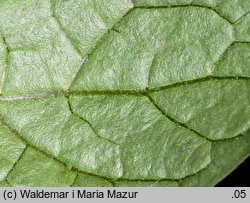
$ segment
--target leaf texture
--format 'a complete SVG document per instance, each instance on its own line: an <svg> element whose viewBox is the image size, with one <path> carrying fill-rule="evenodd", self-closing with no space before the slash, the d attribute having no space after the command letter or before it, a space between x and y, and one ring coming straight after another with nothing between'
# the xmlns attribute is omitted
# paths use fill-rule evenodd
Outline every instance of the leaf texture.
<svg viewBox="0 0 250 203"><path fill-rule="evenodd" d="M214 186L248 157L250 153L250 44L249 16L250 4L248 0L225 1L217 0L118 0L76 0L42 0L2 0L0 5L0 186L144 186L159 187L174 186Z"/></svg>

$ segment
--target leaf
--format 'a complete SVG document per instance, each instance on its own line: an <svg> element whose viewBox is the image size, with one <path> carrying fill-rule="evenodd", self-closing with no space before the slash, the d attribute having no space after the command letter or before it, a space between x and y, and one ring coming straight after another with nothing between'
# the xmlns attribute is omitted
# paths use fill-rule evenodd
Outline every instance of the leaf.
<svg viewBox="0 0 250 203"><path fill-rule="evenodd" d="M9 184L5 181L1 181L0 183L0 187L9 187Z"/></svg>
<svg viewBox="0 0 250 203"><path fill-rule="evenodd" d="M77 178L72 186L75 187L97 187L95 186L102 187L113 187L113 183L107 179L95 176L92 175L79 173Z"/></svg>
<svg viewBox="0 0 250 203"><path fill-rule="evenodd" d="M67 186L71 184L74 180L76 176L76 171L69 171L59 163L56 162L52 159L47 157L40 152L29 147L24 151L22 158L21 156L20 160L16 164L14 170L9 174L8 179L11 182L15 183L15 186L31 186L35 185L44 186Z"/></svg>
<svg viewBox="0 0 250 203"><path fill-rule="evenodd" d="M180 181L180 186L212 186L219 182L223 178L228 174L249 156L250 149L249 146L250 133L248 133L231 140L221 141L213 143L212 154L212 162L206 169L201 171L193 176L187 177ZM235 150L232 154L232 149L239 149Z"/></svg>
<svg viewBox="0 0 250 203"><path fill-rule="evenodd" d="M173 186L214 186L250 155L250 79L249 58L250 50L249 39L250 35L248 23L250 6L249 1L193 0L186 1L178 0L133 0L96 0L92 1L38 0L11 1L0 1L0 170L0 186L127 186L152 186L156 187Z"/></svg>

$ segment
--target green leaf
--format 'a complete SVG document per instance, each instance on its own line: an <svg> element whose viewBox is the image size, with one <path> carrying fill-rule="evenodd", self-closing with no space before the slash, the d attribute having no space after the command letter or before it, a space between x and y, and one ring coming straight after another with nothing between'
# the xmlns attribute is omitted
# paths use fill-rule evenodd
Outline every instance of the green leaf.
<svg viewBox="0 0 250 203"><path fill-rule="evenodd" d="M35 149L28 147L25 151L23 155L17 163L7 178L8 182L10 182L12 186L35 186L33 185L42 186L68 186L74 182L76 176L76 172L70 171L59 163L43 154Z"/></svg>
<svg viewBox="0 0 250 203"><path fill-rule="evenodd" d="M149 186L153 187L178 186L214 186L246 159L250 153L250 76L249 15L250 5L248 0L229 1L213 0L208 1L200 0L133 0L96 0L92 1L82 0L23 0L0 1L0 169L0 186L117 186Z"/></svg>
<svg viewBox="0 0 250 203"><path fill-rule="evenodd" d="M10 185L5 181L0 181L0 187L9 187Z"/></svg>
<svg viewBox="0 0 250 203"><path fill-rule="evenodd" d="M210 165L206 169L201 171L193 176L187 177L180 181L180 186L201 186L199 187L208 186L212 186L219 182L223 178L232 171L249 156L250 150L249 144L250 142L250 133L248 133L231 140L221 141L213 143L212 152L212 161ZM234 150L234 153L231 151Z"/></svg>
<svg viewBox="0 0 250 203"><path fill-rule="evenodd" d="M177 182L175 181L166 180L158 181L132 181L126 180L123 180L115 182L115 186L118 187L177 187L179 186Z"/></svg>
<svg viewBox="0 0 250 203"><path fill-rule="evenodd" d="M13 167L14 165L18 160L26 146L24 142L23 142L18 138L7 128L1 123L0 124L0 158L1 162L0 167L0 171L1 177L5 177Z"/></svg>
<svg viewBox="0 0 250 203"><path fill-rule="evenodd" d="M113 182L107 179L95 176L92 175L79 173L78 176L73 185L75 187L97 187L95 186L102 187L113 187Z"/></svg>

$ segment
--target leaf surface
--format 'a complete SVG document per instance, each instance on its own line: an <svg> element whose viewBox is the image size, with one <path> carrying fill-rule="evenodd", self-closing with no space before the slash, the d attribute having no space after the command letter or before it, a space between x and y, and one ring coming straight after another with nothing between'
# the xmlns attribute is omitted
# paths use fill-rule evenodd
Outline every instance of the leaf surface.
<svg viewBox="0 0 250 203"><path fill-rule="evenodd" d="M196 0L185 1L179 0L133 0L98 0L90 1L84 0L70 1L60 0L28 1L6 0L0 2L0 182L0 186L157 186L213 186L221 180L248 157L250 153L250 79L249 14L250 6L247 0L230 1L210 0L212 1Z"/></svg>

